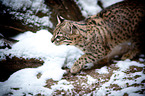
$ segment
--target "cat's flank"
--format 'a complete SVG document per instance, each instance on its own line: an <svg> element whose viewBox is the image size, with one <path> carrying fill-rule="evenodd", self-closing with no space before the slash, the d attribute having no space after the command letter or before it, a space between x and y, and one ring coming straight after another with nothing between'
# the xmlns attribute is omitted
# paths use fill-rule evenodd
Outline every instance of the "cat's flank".
<svg viewBox="0 0 145 96"><path fill-rule="evenodd" d="M57 17L58 21L58 23L53 33L52 42L53 42L57 45L61 45L64 44L69 45L73 45L81 49L85 54L80 57L74 64L70 70L71 73L76 73L80 71L84 66L85 64L90 63L98 64L101 63L107 63L116 55L122 56L121 57L121 59L125 59L127 58L131 59L135 56L140 53L142 49L141 49L144 42L145 31L142 29L145 29L144 27L145 15L145 6L137 0L135 0L130 1L123 1L119 3L117 3L105 9L96 15L88 17L88 18L83 21L78 22L74 21L66 20L63 18L59 16ZM103 61L104 62L99 62L99 61Z"/></svg>

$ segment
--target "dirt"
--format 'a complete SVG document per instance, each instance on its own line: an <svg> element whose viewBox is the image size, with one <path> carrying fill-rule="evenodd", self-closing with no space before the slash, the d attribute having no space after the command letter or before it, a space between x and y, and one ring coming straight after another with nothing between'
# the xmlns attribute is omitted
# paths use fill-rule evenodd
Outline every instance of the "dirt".
<svg viewBox="0 0 145 96"><path fill-rule="evenodd" d="M32 59L27 59L15 57L10 58L8 55L6 58L6 60L4 60L0 61L0 81L4 81L8 79L10 75L17 71L21 69L28 68L35 68L40 66L45 62L37 59L31 58Z"/></svg>

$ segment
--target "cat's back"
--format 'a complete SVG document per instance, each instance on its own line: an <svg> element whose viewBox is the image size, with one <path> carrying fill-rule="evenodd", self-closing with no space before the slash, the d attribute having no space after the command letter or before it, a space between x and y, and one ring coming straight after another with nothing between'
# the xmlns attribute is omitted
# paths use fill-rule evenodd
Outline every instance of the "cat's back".
<svg viewBox="0 0 145 96"><path fill-rule="evenodd" d="M110 6L106 8L97 14L98 15L91 16L88 18L87 18L85 22L87 22L88 27L87 28L91 30L90 33L90 34L94 32L91 28L93 28L89 26L93 26L94 30L98 30L100 31L95 31L98 37L99 36L100 36L100 40L99 38L100 42L102 40L106 45L106 40L107 42L107 46L111 47L112 48L117 45L123 42L130 41L128 42L139 43L144 43L145 29L144 27L145 23L145 6L144 2L141 1L143 0L126 0L121 2L120 2ZM104 35L104 39L103 37Z"/></svg>
<svg viewBox="0 0 145 96"><path fill-rule="evenodd" d="M127 1L120 2L107 8L101 12L100 12L99 16L102 17L102 18L110 23L112 23L110 22L119 23L121 25L127 26L125 25L130 24L134 25L132 24L140 22L145 18L145 6L144 2L141 2L141 0L125 0Z"/></svg>
<svg viewBox="0 0 145 96"><path fill-rule="evenodd" d="M141 1L143 0L124 0L126 1L119 2L106 8L100 12L99 16L103 17L105 18L103 19L108 19L104 17L107 17L108 16L119 15L123 14L127 16L132 16L136 14L141 15L139 16L144 15L145 15L144 12L145 12L144 8L145 10L145 3L143 2Z"/></svg>
<svg viewBox="0 0 145 96"><path fill-rule="evenodd" d="M97 21L101 18L104 22L108 24L109 27L114 28L116 26L125 27L129 26L136 27L140 25L138 24L145 21L145 3L140 0L126 0L121 2L120 2L106 8L96 15L90 17L85 21L89 22L92 20L96 21L97 24L99 22Z"/></svg>

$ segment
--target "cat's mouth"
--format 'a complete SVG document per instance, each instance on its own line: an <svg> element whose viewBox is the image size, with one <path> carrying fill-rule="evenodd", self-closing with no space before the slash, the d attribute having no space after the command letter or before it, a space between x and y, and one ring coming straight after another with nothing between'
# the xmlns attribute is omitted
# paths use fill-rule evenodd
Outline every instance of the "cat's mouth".
<svg viewBox="0 0 145 96"><path fill-rule="evenodd" d="M61 42L54 42L54 44L58 46L59 45L71 45L69 43Z"/></svg>
<svg viewBox="0 0 145 96"><path fill-rule="evenodd" d="M60 42L54 41L51 42L58 46L59 45L61 45Z"/></svg>
<svg viewBox="0 0 145 96"><path fill-rule="evenodd" d="M58 46L61 45L63 45L63 42L61 41L57 41L56 39L52 39L51 42Z"/></svg>
<svg viewBox="0 0 145 96"><path fill-rule="evenodd" d="M70 44L71 42L70 41L62 39L53 38L52 37L51 42L58 46L59 45L72 45Z"/></svg>
<svg viewBox="0 0 145 96"><path fill-rule="evenodd" d="M62 42L58 41L60 42L54 41L54 44L58 46L61 45L71 45L71 44L61 41Z"/></svg>

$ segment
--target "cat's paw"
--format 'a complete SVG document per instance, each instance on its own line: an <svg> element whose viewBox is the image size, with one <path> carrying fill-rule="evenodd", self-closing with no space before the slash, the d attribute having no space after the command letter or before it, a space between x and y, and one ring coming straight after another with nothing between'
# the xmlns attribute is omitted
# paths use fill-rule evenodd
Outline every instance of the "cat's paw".
<svg viewBox="0 0 145 96"><path fill-rule="evenodd" d="M75 75L80 72L81 68L77 66L74 66L70 69L70 73L74 75Z"/></svg>

